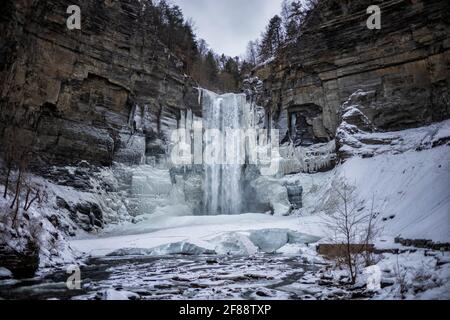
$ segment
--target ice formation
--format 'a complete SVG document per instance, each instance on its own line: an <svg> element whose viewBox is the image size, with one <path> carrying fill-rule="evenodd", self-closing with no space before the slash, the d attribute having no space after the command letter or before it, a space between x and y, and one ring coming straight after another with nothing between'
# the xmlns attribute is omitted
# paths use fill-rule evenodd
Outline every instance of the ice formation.
<svg viewBox="0 0 450 320"><path fill-rule="evenodd" d="M280 162L280 173L284 175L288 174L301 172L308 173L313 173L332 167L336 160L336 144L334 140L327 143L319 144L308 147L298 146L300 147L295 147L291 144L285 145L280 148L280 154L282 158Z"/></svg>
<svg viewBox="0 0 450 320"><path fill-rule="evenodd" d="M251 105L247 103L245 94L232 94L218 95L212 92L206 90L202 90L202 103L204 116L203 120L206 133L204 138L205 148L204 154L210 159L204 163L205 168L204 187L204 198L205 212L208 214L242 214L242 174L245 158L245 154L243 137L236 133L238 129L243 129L247 128L252 124L251 109Z"/></svg>

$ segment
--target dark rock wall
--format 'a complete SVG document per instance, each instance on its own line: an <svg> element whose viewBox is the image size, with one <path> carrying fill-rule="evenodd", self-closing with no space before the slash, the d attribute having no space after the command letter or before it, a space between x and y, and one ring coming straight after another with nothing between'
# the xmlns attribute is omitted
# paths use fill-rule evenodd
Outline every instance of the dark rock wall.
<svg viewBox="0 0 450 320"><path fill-rule="evenodd" d="M143 157L164 152L164 146L170 129L176 128L180 113L189 108L198 114L202 110L197 104L197 94L193 81L183 73L183 63L174 56L141 21L141 3L137 0L104 1L74 0L3 0L0 16L0 91L0 143L9 130L16 128L15 134L34 136L35 160L40 163L62 165L71 164L83 160L100 165L109 165L114 161L137 164ZM68 31L65 20L70 16L66 12L68 5L79 5L81 9L81 30Z"/></svg>
<svg viewBox="0 0 450 320"><path fill-rule="evenodd" d="M292 113L312 105L320 107L321 113L306 117L307 131L315 133L313 141L332 139L340 122L339 109L352 93L360 89L370 93L373 98L364 112L378 129L385 130L395 130L418 126L450 118L450 74L449 70L450 44L450 2L446 0L423 0L351 1L323 0L320 5L320 12L312 16L298 41L283 48L274 61L258 69L255 73L264 83L260 101L265 107L268 115L273 121L275 128L281 129L282 138L288 138L288 132L294 128L292 140L301 143L303 133L298 134L298 129L292 119ZM365 9L374 4L381 6L382 30L370 30L365 26L368 16ZM306 119L300 118L301 123Z"/></svg>
<svg viewBox="0 0 450 320"><path fill-rule="evenodd" d="M35 274L39 267L39 250L34 243L30 242L27 246L22 252L18 252L1 243L0 244L0 266L6 268L11 271L14 277L18 279L28 279L34 277Z"/></svg>
<svg viewBox="0 0 450 320"><path fill-rule="evenodd" d="M137 0L104 1L56 0L3 0L0 19L0 143L12 128L19 128L15 135L32 137L38 163L64 165L86 160L95 164L108 165L113 162L138 163L146 156L158 156L165 153L170 130L176 128L180 113L190 108L199 116L201 111L193 81L183 73L183 63L172 54L142 22L141 3ZM282 130L282 140L291 137L297 146L332 140L340 123L339 108L358 89L371 92L373 98L363 111L378 129L394 130L418 126L450 117L449 77L450 13L448 0L416 0L354 1L322 0L320 14L314 14L297 42L286 46L273 62L254 72L264 82L260 99L275 127ZM367 30L366 7L378 3L382 10L382 30ZM71 31L66 28L67 7L73 4L81 6L82 29Z"/></svg>

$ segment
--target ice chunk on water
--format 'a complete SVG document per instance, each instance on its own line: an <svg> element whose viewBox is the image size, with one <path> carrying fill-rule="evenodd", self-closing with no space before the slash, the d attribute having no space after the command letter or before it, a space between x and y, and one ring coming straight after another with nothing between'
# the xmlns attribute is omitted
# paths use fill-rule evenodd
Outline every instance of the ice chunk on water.
<svg viewBox="0 0 450 320"><path fill-rule="evenodd" d="M276 251L276 253L282 254L285 255L298 255L300 252L300 244L289 244L289 243L287 244Z"/></svg>
<svg viewBox="0 0 450 320"><path fill-rule="evenodd" d="M287 229L265 229L263 230L252 231L249 237L253 244L257 247L262 251L266 253L273 253L280 249L288 244L305 244L314 243L320 240L321 238L297 232Z"/></svg>
<svg viewBox="0 0 450 320"><path fill-rule="evenodd" d="M264 230L252 231L249 237L253 244L257 247L262 251L266 253L273 253L279 249L287 244L289 239L288 234L288 230L278 229L268 229Z"/></svg>
<svg viewBox="0 0 450 320"><path fill-rule="evenodd" d="M289 230L288 233L288 243L291 244L309 244L318 242L321 238L316 236L311 235Z"/></svg>
<svg viewBox="0 0 450 320"><path fill-rule="evenodd" d="M13 275L11 271L3 267L0 267L0 280L5 279L9 279L13 277Z"/></svg>
<svg viewBox="0 0 450 320"><path fill-rule="evenodd" d="M152 249L151 255L207 255L217 253L213 250L207 249L188 242L178 242L165 245Z"/></svg>
<svg viewBox="0 0 450 320"><path fill-rule="evenodd" d="M241 233L231 232L233 233L227 233L211 240L211 242L216 243L215 251L219 254L223 254L241 256L252 255L257 253L258 249L247 236Z"/></svg>
<svg viewBox="0 0 450 320"><path fill-rule="evenodd" d="M202 255L217 254L214 250L207 249L188 242L182 241L184 242L179 242L167 244L153 248L149 249L135 248L126 248L115 251L107 255L109 256L156 256L179 255Z"/></svg>
<svg viewBox="0 0 450 320"><path fill-rule="evenodd" d="M141 299L139 295L135 293L127 291L120 291L112 289L108 289L98 293L98 297L103 300L111 300L115 301L130 300L136 300Z"/></svg>
<svg viewBox="0 0 450 320"><path fill-rule="evenodd" d="M132 256L143 256L150 255L152 251L151 249L131 248L124 248L115 251L109 254L106 255L112 257Z"/></svg>
<svg viewBox="0 0 450 320"><path fill-rule="evenodd" d="M185 241L170 243L149 249L135 248L126 248L115 251L107 256L156 256L179 255L208 255L212 254L242 256L246 256L255 254L259 252L270 253L274 253L288 244L307 244L317 242L320 238L297 232L287 229L264 229L260 230L241 232L226 232L207 241L202 241L196 244Z"/></svg>

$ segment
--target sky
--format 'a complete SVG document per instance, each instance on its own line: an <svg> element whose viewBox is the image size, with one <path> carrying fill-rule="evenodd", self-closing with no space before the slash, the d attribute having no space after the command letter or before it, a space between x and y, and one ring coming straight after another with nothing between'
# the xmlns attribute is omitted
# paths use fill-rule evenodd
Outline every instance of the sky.
<svg viewBox="0 0 450 320"><path fill-rule="evenodd" d="M271 17L280 13L282 0L171 0L171 3L179 5L183 12L186 19L192 18L194 22L196 35L200 38L204 39L216 53L231 56L241 56L245 53L248 42L257 38L265 28Z"/></svg>

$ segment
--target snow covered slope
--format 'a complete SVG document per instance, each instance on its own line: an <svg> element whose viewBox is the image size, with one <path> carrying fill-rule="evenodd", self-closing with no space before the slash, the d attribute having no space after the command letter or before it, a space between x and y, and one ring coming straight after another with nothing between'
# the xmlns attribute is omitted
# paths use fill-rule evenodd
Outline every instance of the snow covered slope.
<svg viewBox="0 0 450 320"><path fill-rule="evenodd" d="M418 143L423 146L424 139L409 139L407 133L415 137L425 135L429 128L420 128L402 132L387 134L402 137L402 150L397 149L398 143L367 159L357 155L340 164L332 171L325 173L292 175L282 178L279 183L297 183L302 185L304 191L303 198L304 208L298 211L298 215L282 217L259 214L254 214L227 216L194 216L175 204L158 208L153 214L144 216L141 222L136 225L129 224L116 227L101 237L72 241L72 246L76 249L96 255L104 255L123 248L152 249L159 246L184 242L197 245L203 248L217 249L221 238L224 243L229 241L232 234L239 238L257 230L282 229L325 238L329 235L325 229L323 217L331 189L335 183L343 178L350 184L355 186L357 197L364 201L366 208L370 206L373 198L375 211L379 212L383 238L393 239L398 236L410 239L425 239L437 242L450 242L450 146L445 144L435 147L431 143L428 149L417 148ZM432 132L442 132L449 122L447 122ZM375 132L373 136L384 135ZM372 134L366 134L367 140Z"/></svg>
<svg viewBox="0 0 450 320"><path fill-rule="evenodd" d="M356 186L359 197L370 201L375 195L375 209L383 216L382 226L386 235L402 237L412 239L428 239L441 242L450 242L450 147L446 146L439 147L419 152L411 151L401 154L383 154L369 159L353 158L337 169L338 174L345 177L348 182Z"/></svg>
<svg viewBox="0 0 450 320"><path fill-rule="evenodd" d="M314 176L319 187L315 192L305 196L306 203L318 205L324 202L323 197L327 195L333 180L344 177L356 187L357 194L369 204L375 196L375 210L381 214L382 235L392 238L398 236L413 239L428 239L438 242L450 242L450 147L442 146L420 152L412 151L397 155L389 154L380 155L369 159L352 158L332 172L326 174L310 175L299 175L289 179L298 179L305 183ZM304 211L302 217L276 217L260 214L250 214L238 216L181 216L166 214L164 207L160 213L149 216L147 220L136 225L121 226L101 238L73 241L71 245L81 251L97 255L107 254L119 249L128 248L150 249L159 246L183 241L193 243L205 248L212 248L207 242L224 234L248 232L252 230L273 229L286 229L322 237L327 235L321 218L323 214L318 210L312 214ZM312 187L304 186L307 191ZM311 205L307 210L313 210Z"/></svg>

